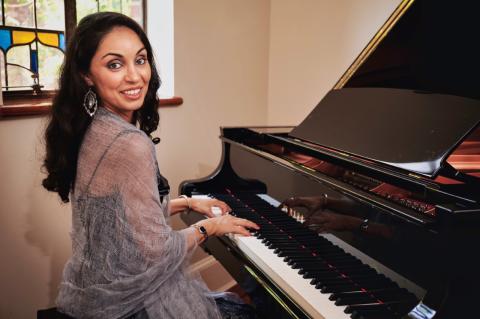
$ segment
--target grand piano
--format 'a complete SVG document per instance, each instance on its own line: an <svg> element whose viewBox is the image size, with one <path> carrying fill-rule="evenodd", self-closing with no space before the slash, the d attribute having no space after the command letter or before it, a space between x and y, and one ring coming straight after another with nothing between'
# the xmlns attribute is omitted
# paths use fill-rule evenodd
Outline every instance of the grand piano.
<svg viewBox="0 0 480 319"><path fill-rule="evenodd" d="M479 11L474 1L407 0L402 2L333 88L318 104L302 123L295 127L221 127L222 157L219 167L206 178L181 182L179 193L191 196L211 196L227 202L233 209L232 214L255 221L262 227L250 237L228 236L208 239L202 247L218 259L239 284L249 293L262 318L363 318L378 319L401 318L479 318L480 264L477 249L480 237L480 73L479 51L474 43L480 30L476 15ZM191 211L180 216L188 225L203 217Z"/></svg>

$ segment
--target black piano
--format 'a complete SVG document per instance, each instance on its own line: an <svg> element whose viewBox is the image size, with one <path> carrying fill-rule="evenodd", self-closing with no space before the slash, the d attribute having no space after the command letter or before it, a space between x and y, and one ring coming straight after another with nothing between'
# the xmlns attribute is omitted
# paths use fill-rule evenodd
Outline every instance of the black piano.
<svg viewBox="0 0 480 319"><path fill-rule="evenodd" d="M480 318L480 263L477 250L480 237L480 55L476 42L480 30L477 15L479 11L474 1L415 0L402 2L334 87L319 103L302 123L295 127L228 127L220 129L223 152L219 167L206 178L182 182L179 193L191 196L211 196L227 202L235 215L255 221L262 227L250 237L227 236L209 239L202 247L216 257L251 297L262 318L362 318L369 319L410 318ZM182 219L189 225L202 218L195 213L182 213ZM282 202L294 207L284 209Z"/></svg>

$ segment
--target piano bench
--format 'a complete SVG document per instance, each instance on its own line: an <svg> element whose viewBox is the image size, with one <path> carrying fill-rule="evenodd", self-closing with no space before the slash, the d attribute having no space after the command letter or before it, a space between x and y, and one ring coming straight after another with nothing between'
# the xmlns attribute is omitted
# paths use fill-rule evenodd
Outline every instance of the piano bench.
<svg viewBox="0 0 480 319"><path fill-rule="evenodd" d="M57 308L51 308L47 309L42 309L37 311L37 319L74 319L74 318L62 313L58 311L57 312Z"/></svg>

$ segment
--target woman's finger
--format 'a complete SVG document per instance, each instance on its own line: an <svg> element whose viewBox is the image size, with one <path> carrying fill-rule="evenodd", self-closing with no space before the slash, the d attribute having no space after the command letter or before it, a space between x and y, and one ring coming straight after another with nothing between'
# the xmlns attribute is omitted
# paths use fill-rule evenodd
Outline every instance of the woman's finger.
<svg viewBox="0 0 480 319"><path fill-rule="evenodd" d="M235 224L241 226L248 228L259 229L260 227L255 223L246 219L241 218L237 218Z"/></svg>
<svg viewBox="0 0 480 319"><path fill-rule="evenodd" d="M219 200L215 200L213 204L213 206L214 206L218 207L221 211L222 216L223 215L231 211L231 209L229 205L224 202Z"/></svg>
<svg viewBox="0 0 480 319"><path fill-rule="evenodd" d="M238 226L235 226L235 231L233 231L237 234L239 234L245 236L251 236L250 232L247 229L240 225L236 225Z"/></svg>
<svg viewBox="0 0 480 319"><path fill-rule="evenodd" d="M208 209L205 213L205 215L209 217L210 218L216 217L217 216L213 213L212 208L211 206L210 209Z"/></svg>
<svg viewBox="0 0 480 319"><path fill-rule="evenodd" d="M231 208L226 204L222 202L222 203L219 207L221 210L223 215L224 214L231 212Z"/></svg>

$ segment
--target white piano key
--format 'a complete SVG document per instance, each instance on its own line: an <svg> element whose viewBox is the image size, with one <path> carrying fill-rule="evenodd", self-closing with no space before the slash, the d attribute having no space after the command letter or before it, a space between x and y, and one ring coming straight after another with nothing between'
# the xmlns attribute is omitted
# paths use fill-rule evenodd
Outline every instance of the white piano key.
<svg viewBox="0 0 480 319"><path fill-rule="evenodd" d="M306 313L312 318L325 319L346 319L351 317L344 312L345 306L336 306L333 301L328 299L331 294L323 294L310 283L311 279L305 279L298 274L298 270L293 269L284 262L282 258L273 253L273 250L266 247L260 240L253 236L249 237L243 237L238 235L230 236L230 237L243 253L267 276L299 306Z"/></svg>

